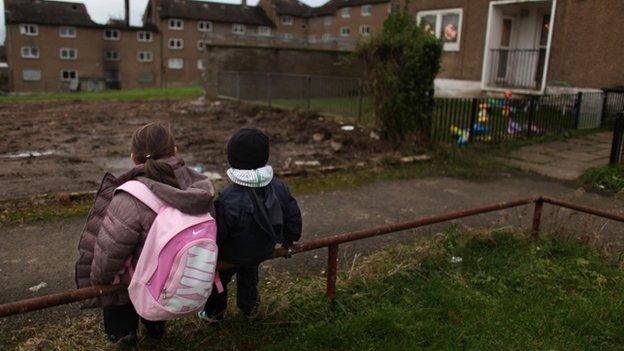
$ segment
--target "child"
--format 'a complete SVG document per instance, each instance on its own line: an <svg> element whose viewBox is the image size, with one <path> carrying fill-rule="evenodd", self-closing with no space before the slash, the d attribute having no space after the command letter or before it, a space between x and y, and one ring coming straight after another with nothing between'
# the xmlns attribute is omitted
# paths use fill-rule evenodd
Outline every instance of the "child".
<svg viewBox="0 0 624 351"><path fill-rule="evenodd" d="M259 130L254 128L242 128L232 136L227 145L228 161L231 168L226 172L232 183L221 192L215 205L217 214L217 238L219 250L219 261L234 264L238 267L219 272L224 289L236 273L237 305L244 314L251 318L257 314L259 303L257 287L259 263L271 256L277 243L285 247L289 247L300 238L302 229L301 213L297 203L283 183L273 176L273 169L267 164L269 157L269 138ZM227 305L227 289L220 293L214 288L204 308L197 316L211 323L223 320Z"/></svg>
<svg viewBox="0 0 624 351"><path fill-rule="evenodd" d="M135 268L150 227L156 216L155 212L128 193L122 192L114 193L114 189L127 181L135 179L147 185L154 194L169 205L189 214L203 214L213 211L213 199L214 191L211 181L204 176L184 166L184 162L175 155L177 151L173 137L169 129L159 124L152 123L137 129L132 138L131 157L136 166L131 170L118 178L106 174L96 197L95 204L89 215L79 245L80 257L76 265L76 280L79 288L90 286L111 284L122 270L129 257ZM103 307L104 330L108 340L121 345L136 345L139 317L130 301L127 290L116 295L106 296L87 302L86 307ZM142 320L149 336L160 337L165 330L164 322L155 322ZM128 284L130 280L129 274L121 274L120 283Z"/></svg>

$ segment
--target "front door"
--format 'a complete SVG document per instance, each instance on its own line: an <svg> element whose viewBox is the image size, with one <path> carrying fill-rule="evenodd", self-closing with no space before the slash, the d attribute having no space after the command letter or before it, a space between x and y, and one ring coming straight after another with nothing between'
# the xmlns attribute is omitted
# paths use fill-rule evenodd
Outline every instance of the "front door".
<svg viewBox="0 0 624 351"><path fill-rule="evenodd" d="M497 81L502 82L507 82L508 78L509 71L510 61L512 54L510 50L512 49L512 38L513 24L514 20L510 17L504 17L502 22L500 38L499 53L498 65L497 74Z"/></svg>
<svg viewBox="0 0 624 351"><path fill-rule="evenodd" d="M119 71L117 70L106 70L104 73L105 81L106 85L106 89L114 89L116 90L121 88Z"/></svg>

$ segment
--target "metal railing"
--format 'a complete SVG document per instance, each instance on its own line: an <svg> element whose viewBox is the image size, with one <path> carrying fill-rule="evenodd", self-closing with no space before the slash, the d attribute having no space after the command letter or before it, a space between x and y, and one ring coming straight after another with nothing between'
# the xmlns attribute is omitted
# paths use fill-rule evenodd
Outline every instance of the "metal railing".
<svg viewBox="0 0 624 351"><path fill-rule="evenodd" d="M624 148L624 112L621 112L615 120L613 128L614 128L613 133L609 165L614 166L623 164Z"/></svg>
<svg viewBox="0 0 624 351"><path fill-rule="evenodd" d="M287 257L291 255L324 248L328 248L326 287L326 295L329 300L335 299L338 262L338 252L340 244L356 241L378 236L474 216L534 204L531 232L535 239L539 236L542 219L543 205L548 204L581 212L624 223L624 216L547 197L537 197L535 198L527 198L459 211L424 217L411 221L344 233L303 242L295 246L291 253L283 248L276 249L272 258ZM116 286L96 286L23 300L0 305L0 317L5 317L98 297L117 293L128 287L117 284ZM218 269L231 268L231 265L220 263Z"/></svg>
<svg viewBox="0 0 624 351"><path fill-rule="evenodd" d="M509 88L533 90L541 90L545 59L546 49L512 49L500 48L498 49L491 49L489 55L489 65L488 86L493 87Z"/></svg>

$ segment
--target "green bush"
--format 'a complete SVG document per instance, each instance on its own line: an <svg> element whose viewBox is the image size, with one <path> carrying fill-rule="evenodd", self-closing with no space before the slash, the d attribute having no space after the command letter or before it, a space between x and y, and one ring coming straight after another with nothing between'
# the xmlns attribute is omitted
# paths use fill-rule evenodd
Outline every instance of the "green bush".
<svg viewBox="0 0 624 351"><path fill-rule="evenodd" d="M369 76L372 82L372 94L374 101L375 119L383 137L392 141L397 147L408 141L414 141L421 145L429 143L431 125L433 110L434 80L439 71L442 52L442 43L435 37L426 33L419 28L413 15L404 8L396 7L384 23L382 30L359 44L355 53L358 58L364 61Z"/></svg>

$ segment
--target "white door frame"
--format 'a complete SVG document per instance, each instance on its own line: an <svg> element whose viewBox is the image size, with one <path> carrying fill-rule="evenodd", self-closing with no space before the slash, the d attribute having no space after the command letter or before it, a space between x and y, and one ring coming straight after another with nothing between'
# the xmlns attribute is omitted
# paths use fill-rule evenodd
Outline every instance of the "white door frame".
<svg viewBox="0 0 624 351"><path fill-rule="evenodd" d="M487 76L488 68L490 64L489 57L490 41L493 17L493 12L494 6L522 3L539 2L545 2L550 0L501 0L497 1L493 1L489 3L487 26L486 27L486 37L483 55L482 73L481 80L481 90L500 91L510 90L514 92L525 94L543 94L546 88L546 84L548 71L552 40L554 31L554 25L556 14L557 0L551 0L551 13L550 26L544 66L544 73L542 77L542 81L540 90L514 89L497 88L487 87Z"/></svg>

